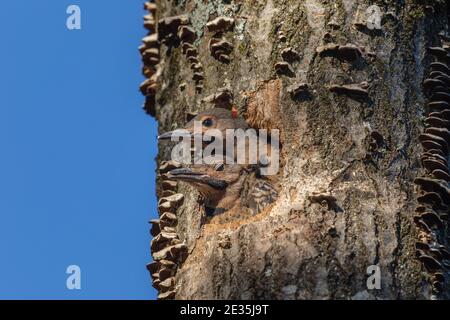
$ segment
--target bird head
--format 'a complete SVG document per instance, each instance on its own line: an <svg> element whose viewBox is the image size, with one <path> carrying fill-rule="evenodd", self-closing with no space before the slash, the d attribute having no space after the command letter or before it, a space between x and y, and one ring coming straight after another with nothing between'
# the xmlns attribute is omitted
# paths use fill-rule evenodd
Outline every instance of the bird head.
<svg viewBox="0 0 450 320"><path fill-rule="evenodd" d="M187 167L175 169L170 171L165 175L168 180L183 181L191 185L201 193L205 200L205 207L219 209L225 211L237 205L239 201L240 193L243 187L243 182L248 172L243 166L235 164L227 164L221 163L206 165L194 165L188 168Z"/></svg>
<svg viewBox="0 0 450 320"><path fill-rule="evenodd" d="M200 113L190 120L184 127L178 129L185 129L193 139L194 134L205 134L209 130L216 129L222 132L222 136L225 137L226 129L247 129L248 125L242 117L238 116L235 110L230 110L222 108L214 108ZM160 140L170 140L174 131L166 132L157 137ZM201 132L194 132L194 123L197 122L201 125Z"/></svg>

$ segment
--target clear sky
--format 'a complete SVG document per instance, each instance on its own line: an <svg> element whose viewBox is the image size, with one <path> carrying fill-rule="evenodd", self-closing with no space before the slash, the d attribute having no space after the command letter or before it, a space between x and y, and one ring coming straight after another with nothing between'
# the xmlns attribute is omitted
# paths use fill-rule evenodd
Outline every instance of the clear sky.
<svg viewBox="0 0 450 320"><path fill-rule="evenodd" d="M156 216L154 176L156 149L156 122L141 110L143 99L137 88L142 80L138 47L145 32L142 26L143 0L20 0L5 0L0 3L0 215L0 299L120 299L154 299L155 295L145 264L150 261L149 243L150 238L148 221ZM82 29L69 31L66 27L66 8L72 4L80 5ZM66 267L73 264L81 267L81 290L67 290L66 285Z"/></svg>

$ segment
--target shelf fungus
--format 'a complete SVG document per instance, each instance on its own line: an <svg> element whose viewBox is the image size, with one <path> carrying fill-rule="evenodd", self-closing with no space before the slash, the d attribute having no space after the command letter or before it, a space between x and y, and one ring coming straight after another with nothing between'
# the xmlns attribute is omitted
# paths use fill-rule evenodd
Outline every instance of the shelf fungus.
<svg viewBox="0 0 450 320"><path fill-rule="evenodd" d="M430 146L436 147L441 150L446 154L448 153L448 148L447 141L439 136L427 133L423 133L419 135L419 140L422 144L425 150Z"/></svg>
<svg viewBox="0 0 450 320"><path fill-rule="evenodd" d="M437 87L444 86L446 85L444 81L434 78L426 78L423 83L423 87L427 90L432 90Z"/></svg>
<svg viewBox="0 0 450 320"><path fill-rule="evenodd" d="M157 274L159 269L161 265L161 263L157 261L152 261L146 265L147 270L153 275L153 274Z"/></svg>
<svg viewBox="0 0 450 320"><path fill-rule="evenodd" d="M426 251L430 249L430 245L428 243L420 242L416 242L416 249L423 250L421 251Z"/></svg>
<svg viewBox="0 0 450 320"><path fill-rule="evenodd" d="M166 247L161 250L154 252L152 252L153 259L157 261L159 260L166 259L173 260L173 258L170 251L171 247L169 246L170 247Z"/></svg>
<svg viewBox="0 0 450 320"><path fill-rule="evenodd" d="M142 68L142 75L144 75L144 77L149 78L155 74L153 69L149 67L144 65Z"/></svg>
<svg viewBox="0 0 450 320"><path fill-rule="evenodd" d="M446 63L450 62L449 61L449 56L447 50L446 50L442 47L428 47L427 50L428 53L432 55L441 62Z"/></svg>
<svg viewBox="0 0 450 320"><path fill-rule="evenodd" d="M447 205L450 204L450 194L449 190L446 185L447 183L444 181L436 179L430 178L419 177L414 180L414 183L420 186L424 191L429 192L434 192L438 193L441 197L441 198Z"/></svg>
<svg viewBox="0 0 450 320"><path fill-rule="evenodd" d="M197 82L199 82L203 80L204 78L203 73L199 72L195 72L192 77L193 80Z"/></svg>
<svg viewBox="0 0 450 320"><path fill-rule="evenodd" d="M194 57L196 60L198 55L198 50L194 47L190 47L192 48L189 48L184 52L187 58ZM197 59L196 61L198 61Z"/></svg>
<svg viewBox="0 0 450 320"><path fill-rule="evenodd" d="M293 99L297 99L306 98L304 99L310 98L309 92L308 89L309 89L308 84L304 83L298 83L290 86L287 90Z"/></svg>
<svg viewBox="0 0 450 320"><path fill-rule="evenodd" d="M433 100L427 104L428 109L432 110L433 111L438 111L450 110L450 105L448 102L444 101L433 101Z"/></svg>
<svg viewBox="0 0 450 320"><path fill-rule="evenodd" d="M156 3L152 2L145 2L144 5L144 10L148 11L149 12L154 15L156 14L157 8Z"/></svg>
<svg viewBox="0 0 450 320"><path fill-rule="evenodd" d="M199 85L201 84L197 85L196 84L195 89L197 93L201 93L202 92L204 87L202 86L204 85Z"/></svg>
<svg viewBox="0 0 450 320"><path fill-rule="evenodd" d="M167 300L174 299L175 297L175 291L171 290L169 291L168 291L158 294L158 300Z"/></svg>
<svg viewBox="0 0 450 320"><path fill-rule="evenodd" d="M184 198L184 195L180 193L177 193L170 197L162 198L161 197L160 201L174 203L175 205L179 205L183 202Z"/></svg>
<svg viewBox="0 0 450 320"><path fill-rule="evenodd" d="M156 112L156 102L154 97L146 97L142 109L148 114L152 116L155 116Z"/></svg>
<svg viewBox="0 0 450 320"><path fill-rule="evenodd" d="M447 142L450 142L450 131L445 127L441 128L437 127L429 127L425 129L425 133L441 137L443 139Z"/></svg>
<svg viewBox="0 0 450 320"><path fill-rule="evenodd" d="M421 157L422 165L431 172L432 171L436 169L441 169L445 171L447 171L448 164L447 159L443 156L439 154L435 153L432 153L428 151L429 152L424 152L422 156ZM423 162L426 160L430 160L430 162Z"/></svg>
<svg viewBox="0 0 450 320"><path fill-rule="evenodd" d="M233 50L233 45L228 41L222 39L212 38L209 43L209 49L212 56L217 60L221 62L226 64L230 63L230 54Z"/></svg>
<svg viewBox="0 0 450 320"><path fill-rule="evenodd" d="M417 214L413 219L418 229L418 236L421 241L416 243L417 257L422 263L427 272L432 275L430 285L433 293L437 295L441 292L445 281L445 277L433 277L442 270L443 266L440 261L444 258L443 252L448 252L445 247L435 241L442 239L441 235L449 228L444 221L448 219L448 213L450 202L450 193L447 185L450 180L448 165L448 159L450 135L449 129L450 119L450 74L450 70L446 64L449 60L447 50L442 47L431 47L426 50L439 61L431 63L431 72L428 78L423 81L424 94L430 98L427 107L428 113L425 120L426 128L419 138L423 148L421 159L422 166L426 171L427 176L415 178L414 183L420 187L420 191L417 197L417 201L420 205L416 209Z"/></svg>
<svg viewBox="0 0 450 320"><path fill-rule="evenodd" d="M290 77L294 77L295 75L293 71L291 69L289 63L288 63L284 61L280 62L277 62L274 67L275 69L276 74L280 76L280 75L284 75Z"/></svg>
<svg viewBox="0 0 450 320"><path fill-rule="evenodd" d="M343 46L339 46L338 51L337 49L337 54L339 58L349 61L354 61L360 59L362 56L362 52L360 48L356 46L351 44L348 44Z"/></svg>
<svg viewBox="0 0 450 320"><path fill-rule="evenodd" d="M151 235L153 236L157 236L161 231L160 224L160 220L158 219L152 219L154 220L150 220L151 228Z"/></svg>
<svg viewBox="0 0 450 320"><path fill-rule="evenodd" d="M170 247L170 253L173 260L171 261L174 261L178 263L180 263L184 262L187 257L188 253L187 245L185 243L181 243Z"/></svg>
<svg viewBox="0 0 450 320"><path fill-rule="evenodd" d="M169 291L173 292L164 299L169 299L174 297L175 276L179 265L183 263L187 256L187 246L179 238L176 227L178 222L178 219L175 213L182 204L184 200L184 195L179 193L175 193L177 183L173 181L169 181L165 179L165 174L169 171L174 170L180 167L180 163L173 161L162 161L159 167L159 173L162 180L161 185L162 191L164 196L159 199L158 204L159 219L155 219L150 221L152 225L150 232L153 237L151 244L151 250L154 261L146 266L153 281L153 285L159 292L159 296Z"/></svg>
<svg viewBox="0 0 450 320"><path fill-rule="evenodd" d="M340 45L333 43L329 43L319 47L315 50L321 57L330 56L334 56L341 60L352 62L357 60L361 58L363 54L361 49L355 45L352 44Z"/></svg>
<svg viewBox="0 0 450 320"><path fill-rule="evenodd" d="M189 24L189 19L187 15L181 15L177 16L174 16L160 19L158 22L158 39L162 42L168 45L175 39L178 39L178 30L180 26Z"/></svg>
<svg viewBox="0 0 450 320"><path fill-rule="evenodd" d="M196 38L195 31L190 27L186 25L183 25L178 28L178 36L181 41L181 48L182 52L185 56L190 65L190 69L194 72L192 78L195 82L196 92L201 92L202 84L204 79L203 68L201 64L198 59L198 50L193 44Z"/></svg>
<svg viewBox="0 0 450 320"><path fill-rule="evenodd" d="M441 198L438 193L432 192L428 192L418 197L417 200L420 203L426 205L430 205L439 210L448 208L444 206Z"/></svg>
<svg viewBox="0 0 450 320"><path fill-rule="evenodd" d="M142 58L143 65L142 70L143 75L148 79L141 84L140 89L145 98L143 108L147 114L154 116L156 113L156 97L158 73L157 70L160 61L159 50L159 43L157 33L153 33L147 36L142 39L142 44L139 48ZM154 13L150 11L150 13L144 17L144 26L151 32L155 32L155 27L153 17Z"/></svg>
<svg viewBox="0 0 450 320"><path fill-rule="evenodd" d="M432 229L435 228L439 229L444 227L444 223L437 213L433 211L431 211L423 213L418 217L428 225L428 227Z"/></svg>
<svg viewBox="0 0 450 320"><path fill-rule="evenodd" d="M450 75L450 68L444 63L438 61L436 62L432 62L430 65L432 71L438 71L443 73L446 75Z"/></svg>
<svg viewBox="0 0 450 320"><path fill-rule="evenodd" d="M178 220L176 215L170 212L164 212L160 217L160 224L161 228L168 227L175 227L177 224Z"/></svg>
<svg viewBox="0 0 450 320"><path fill-rule="evenodd" d="M145 48L158 48L159 46L158 34L154 33L143 38L142 41L144 45Z"/></svg>
<svg viewBox="0 0 450 320"><path fill-rule="evenodd" d="M181 263L183 263L187 256L187 248L186 244L180 241L176 233L165 231L163 231L153 239L151 244L152 248L152 254L154 261L146 266L153 280L153 285L159 292L158 299L167 292L173 292L168 296L164 298L169 299L174 298L175 294L174 288L176 283L176 275L178 267Z"/></svg>
<svg viewBox="0 0 450 320"><path fill-rule="evenodd" d="M145 64L153 66L159 63L159 50L156 48L150 48L145 50L144 50L142 54L142 57Z"/></svg>
<svg viewBox="0 0 450 320"><path fill-rule="evenodd" d="M423 264L428 271L433 272L438 271L443 269L441 263L431 256L423 254L424 255L420 255L418 258Z"/></svg>
<svg viewBox="0 0 450 320"><path fill-rule="evenodd" d="M443 82L447 85L450 85L450 76L442 72L438 71L434 71L429 74L430 79L435 79L439 80Z"/></svg>
<svg viewBox="0 0 450 320"><path fill-rule="evenodd" d="M285 34L280 30L277 34L277 37L279 41L284 43L285 42L287 41L287 38Z"/></svg>
<svg viewBox="0 0 450 320"><path fill-rule="evenodd" d="M190 27L185 25L178 27L178 36L181 42L193 44L197 37L195 31Z"/></svg>
<svg viewBox="0 0 450 320"><path fill-rule="evenodd" d="M447 104L450 103L450 93L446 92L434 92L430 99L432 100L430 101L443 101L447 103Z"/></svg>
<svg viewBox="0 0 450 320"><path fill-rule="evenodd" d="M450 126L450 121L447 120L437 116L430 116L425 119L425 123L429 126L431 127L444 128L449 128Z"/></svg>
<svg viewBox="0 0 450 320"><path fill-rule="evenodd" d="M450 182L450 176L447 170L438 169L434 169L433 171L432 169L432 174L435 178L447 181L448 182Z"/></svg>
<svg viewBox="0 0 450 320"><path fill-rule="evenodd" d="M437 112L436 115L443 118L443 119L450 120L450 109L444 109L444 110ZM432 115L434 114L429 114Z"/></svg>
<svg viewBox="0 0 450 320"><path fill-rule="evenodd" d="M156 23L153 17L153 15L149 14L145 16L144 17L144 24L143 24L145 28L151 32L155 32L156 30L155 25L156 27Z"/></svg>
<svg viewBox="0 0 450 320"><path fill-rule="evenodd" d="M192 63L190 66L191 70L198 73L199 72L203 72L203 67L201 63L197 62L198 63Z"/></svg>
<svg viewBox="0 0 450 320"><path fill-rule="evenodd" d="M217 93L208 96L203 99L202 98L202 102L210 103L210 104L214 105L215 108L221 108L231 110L233 103L233 94L229 88L225 87L224 88L220 88Z"/></svg>
<svg viewBox="0 0 450 320"><path fill-rule="evenodd" d="M176 275L175 274L174 270L170 268L166 268L162 267L159 272L158 274L160 281L165 281L167 279L172 278Z"/></svg>
<svg viewBox="0 0 450 320"><path fill-rule="evenodd" d="M339 94L346 95L351 97L355 97L364 98L368 97L367 83L360 83L362 84L358 84L338 85L334 84L329 86L329 90L334 93Z"/></svg>
<svg viewBox="0 0 450 320"><path fill-rule="evenodd" d="M206 25L207 30L210 32L224 32L228 31L234 26L234 22L235 22L233 18L222 16L220 16L213 20L208 22Z"/></svg>
<svg viewBox="0 0 450 320"><path fill-rule="evenodd" d="M290 48L286 48L281 51L281 56L285 62L292 62L298 60L300 57L299 53L295 50L293 48L289 47Z"/></svg>
<svg viewBox="0 0 450 320"><path fill-rule="evenodd" d="M158 235L153 238L151 242L151 250L154 251L158 251L164 248L169 246L174 245L181 243L181 242L178 237L177 233L161 231Z"/></svg>

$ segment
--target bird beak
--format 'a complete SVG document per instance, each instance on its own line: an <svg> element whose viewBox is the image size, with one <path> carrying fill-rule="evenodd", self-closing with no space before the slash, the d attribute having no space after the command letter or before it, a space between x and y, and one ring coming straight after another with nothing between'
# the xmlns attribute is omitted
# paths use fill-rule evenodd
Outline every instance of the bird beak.
<svg viewBox="0 0 450 320"><path fill-rule="evenodd" d="M158 140L172 140L172 136L178 138L189 138L193 141L196 137L197 138L204 144L208 144L214 141L216 137L208 135L208 134L201 132L197 132L193 133L185 130L181 130L177 129L177 130L166 132L158 136Z"/></svg>
<svg viewBox="0 0 450 320"><path fill-rule="evenodd" d="M211 187L217 190L224 190L229 185L226 181L214 178L206 174L196 172L189 168L180 168L178 169L174 169L170 171L166 174L166 178L170 180L175 180L184 181L190 183L206 185Z"/></svg>
<svg viewBox="0 0 450 320"><path fill-rule="evenodd" d="M177 129L179 130L170 131L163 133L162 134L158 136L158 140L171 140L173 134L174 137L191 137L192 135L192 134L184 130L181 130Z"/></svg>

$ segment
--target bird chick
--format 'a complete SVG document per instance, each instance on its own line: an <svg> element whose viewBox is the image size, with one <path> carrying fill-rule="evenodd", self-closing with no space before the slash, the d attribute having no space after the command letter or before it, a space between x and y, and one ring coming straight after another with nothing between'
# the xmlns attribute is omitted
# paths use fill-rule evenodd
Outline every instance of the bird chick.
<svg viewBox="0 0 450 320"><path fill-rule="evenodd" d="M227 109L221 108L213 108L202 112L198 114L193 118L182 128L190 133L191 137L194 138L194 123L197 122L201 123L201 132L203 135L207 131L213 129L220 130L224 138L226 135L226 129L248 129L249 127L245 120L241 116L237 116L231 111ZM175 130L173 131L166 132L157 137L160 140L170 140Z"/></svg>
<svg viewBox="0 0 450 320"><path fill-rule="evenodd" d="M207 215L215 215L231 211L240 213L247 212L251 214L258 213L271 203L275 201L277 197L277 193L274 187L264 177L259 177L255 171L248 167L236 164L232 165L226 165L222 162L214 165L195 165L189 168L182 168L171 170L166 174L166 178L170 180L183 181L188 183L197 189L204 198L205 211Z"/></svg>
<svg viewBox="0 0 450 320"><path fill-rule="evenodd" d="M201 147L204 149L208 144L215 140L208 134L208 130L216 129L221 133L223 156L234 159L233 163L237 162L244 165L252 165L259 164L261 167L276 164L277 169L279 162L279 155L278 138L276 145L269 141L271 136L265 137L265 144L260 144L259 139L259 132L250 128L243 117L239 116L236 110L230 110L222 108L215 108L201 112L197 115L181 128L193 141L197 133L210 138L208 142L202 141ZM170 140L173 134L177 134L177 130L166 132L157 137L160 140ZM202 124L200 130L193 125L197 122ZM228 149L228 138L232 139L231 143L232 147ZM233 130L234 135L228 136L227 130ZM200 151L194 148L197 153ZM237 129L241 129L240 133Z"/></svg>

